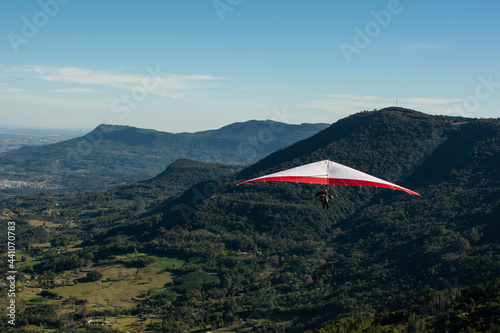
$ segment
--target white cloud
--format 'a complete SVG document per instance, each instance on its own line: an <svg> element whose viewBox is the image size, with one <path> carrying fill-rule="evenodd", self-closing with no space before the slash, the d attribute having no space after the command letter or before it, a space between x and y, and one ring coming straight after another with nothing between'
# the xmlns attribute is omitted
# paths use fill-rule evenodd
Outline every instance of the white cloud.
<svg viewBox="0 0 500 333"><path fill-rule="evenodd" d="M308 108L317 109L343 115L347 115L359 112L365 110L381 109L387 107L396 105L396 99L387 97L359 95L326 95L321 99L313 100L302 106ZM456 114L456 105L461 102L461 99L455 98L435 98L413 97L403 98L398 100L398 106L428 113L437 114L444 114L451 115Z"/></svg>
<svg viewBox="0 0 500 333"><path fill-rule="evenodd" d="M101 93L103 92L95 89L76 88L72 88L68 89L55 89L47 92L60 93Z"/></svg>
<svg viewBox="0 0 500 333"><path fill-rule="evenodd" d="M1 90L0 88L0 92L11 93L17 93L26 91L25 89L19 88L2 88Z"/></svg>
<svg viewBox="0 0 500 333"><path fill-rule="evenodd" d="M388 99L375 96L351 95L337 95L333 94L331 95L326 95L323 99L313 100L302 106L308 108L318 109L345 115L352 114L364 110L371 110L386 107L390 104Z"/></svg>
<svg viewBox="0 0 500 333"><path fill-rule="evenodd" d="M400 101L408 103L410 104L425 105L446 105L448 104L460 102L461 100L457 98L445 99L429 98L416 97L412 98L405 98Z"/></svg>
<svg viewBox="0 0 500 333"><path fill-rule="evenodd" d="M331 95L327 95L330 97L339 99L352 100L356 100L373 101L379 99L379 97L377 96L364 96L348 94L343 94L345 95L339 94L333 94Z"/></svg>
<svg viewBox="0 0 500 333"><path fill-rule="evenodd" d="M459 115L464 116L468 115L461 110L462 100L458 98L439 99L433 98L413 97L415 98L405 98L401 99L401 106L412 109L421 111L426 113L435 114L456 116Z"/></svg>
<svg viewBox="0 0 500 333"><path fill-rule="evenodd" d="M169 74L160 70L159 65L155 68L151 67L146 67L143 74L126 74L116 71L103 71L72 67L25 66L12 66L6 67L6 71L12 75L16 76L39 79L51 82L62 82L71 84L101 86L115 88L125 90L131 90L136 89L145 90L149 93L172 98L182 98L185 94L190 92L211 81L222 80L222 78L209 75L187 75ZM80 92L91 92L86 88L61 88L56 92L77 92L76 89Z"/></svg>

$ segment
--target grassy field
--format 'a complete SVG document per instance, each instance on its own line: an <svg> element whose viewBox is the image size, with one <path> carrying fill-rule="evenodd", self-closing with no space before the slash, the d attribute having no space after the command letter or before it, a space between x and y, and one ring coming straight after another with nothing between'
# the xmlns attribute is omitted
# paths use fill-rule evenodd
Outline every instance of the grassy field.
<svg viewBox="0 0 500 333"><path fill-rule="evenodd" d="M29 225L36 227L43 226L47 228L54 228L58 226L59 226L59 224L47 221L35 220L28 220Z"/></svg>
<svg viewBox="0 0 500 333"><path fill-rule="evenodd" d="M175 269L181 267L185 262L182 260L175 258L164 257L160 257L155 255L149 255L149 257L153 258L157 261L150 265L151 267L155 267L161 269Z"/></svg>
<svg viewBox="0 0 500 333"><path fill-rule="evenodd" d="M66 286L62 286L52 289L51 291L65 298L74 297L85 299L89 302L89 306L105 307L109 306L114 307L133 307L136 303L133 299L148 291L150 288L161 289L167 283L172 282L172 277L170 273L156 267L134 268L127 268L120 265L112 265L102 270L103 277L101 281L89 282L81 282ZM77 281L85 279L77 279Z"/></svg>
<svg viewBox="0 0 500 333"><path fill-rule="evenodd" d="M148 330L148 325L152 323L160 323L162 319L155 316L151 316L140 318L133 316L120 316L116 317L106 317L106 320L110 322L112 328L117 329L124 332L153 332L150 330Z"/></svg>
<svg viewBox="0 0 500 333"><path fill-rule="evenodd" d="M33 220L28 220L29 225L36 227L41 226L48 228L54 228L64 225L60 223L56 223L48 221L37 220L31 219ZM73 222L68 222L68 223L63 224L68 226L72 228L78 226Z"/></svg>
<svg viewBox="0 0 500 333"><path fill-rule="evenodd" d="M75 306L68 300L74 298L87 301L86 305L80 305L79 310L84 309L90 313L94 310L115 309L126 309L135 307L148 294L155 293L165 288L166 284L172 283L173 275L172 271L184 265L185 261L179 258L151 255L136 252L123 256L116 257L115 262L104 266L94 267L90 266L82 269L62 272L48 277L39 276L35 279L36 274L18 274L16 299L18 313L22 312L27 306L34 306L38 304L56 304L58 316L75 312ZM113 328L126 332L146 332L149 324L161 322L161 318L153 316L144 317L124 315L106 317ZM41 262L29 254L19 250L18 255L20 272L32 267ZM137 257L146 255L156 261L146 267L138 268L132 264ZM55 230L60 224L38 220L29 220L31 226L42 226L48 229ZM90 270L96 270L102 273L102 278L98 281L89 281L86 276ZM64 251L71 251L77 249L81 241L71 243ZM8 299L3 291L0 306L4 309L7 305ZM31 244L32 247L51 248L51 243ZM51 298L47 295L41 296L42 290L55 294L60 298ZM55 332L58 331L39 327L30 327L45 332ZM48 281L57 287L50 289L46 289L46 282L42 280ZM76 323L75 331L84 330ZM0 310L0 315L6 312Z"/></svg>
<svg viewBox="0 0 500 333"><path fill-rule="evenodd" d="M132 268L117 264L107 266L87 268L78 273L69 271L58 275L54 280L56 284L68 284L47 290L58 295L61 299L51 299L40 296L42 290L39 286L38 281L32 278L27 283L23 275L19 275L16 297L19 312L29 305L43 303L50 304L56 304L58 308L57 313L61 314L74 311L70 304L65 304L65 300L73 297L89 301L85 306L89 310L94 309L98 310L108 308L129 308L134 307L145 293L157 291L163 289L165 285L172 282L172 274L164 269L155 267ZM148 324L161 322L160 318L153 316L143 317L122 315L105 317L111 323L111 327L126 332L146 332ZM102 280L89 282L86 277L87 272L91 270L99 270L103 275ZM166 258L155 258L163 262L174 262L178 259ZM0 303L3 309L7 304L7 297L3 297ZM56 332L57 330L44 329L43 332ZM183 265L180 259L175 265ZM83 329L79 327L76 331ZM40 326L35 328L40 330Z"/></svg>

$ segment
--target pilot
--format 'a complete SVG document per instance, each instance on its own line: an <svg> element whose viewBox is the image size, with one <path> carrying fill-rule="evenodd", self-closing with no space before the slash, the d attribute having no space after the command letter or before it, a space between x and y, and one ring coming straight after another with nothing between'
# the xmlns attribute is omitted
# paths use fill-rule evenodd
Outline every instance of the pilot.
<svg viewBox="0 0 500 333"><path fill-rule="evenodd" d="M329 208L328 201L329 199L333 199L333 196L328 193L327 186L324 187L326 188L319 192L315 195L316 197L320 196L320 201L323 205L323 209L327 209Z"/></svg>

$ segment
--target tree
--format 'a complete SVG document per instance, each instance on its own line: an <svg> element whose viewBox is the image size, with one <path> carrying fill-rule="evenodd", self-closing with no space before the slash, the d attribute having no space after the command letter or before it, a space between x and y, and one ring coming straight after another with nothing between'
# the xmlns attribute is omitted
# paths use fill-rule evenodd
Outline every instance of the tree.
<svg viewBox="0 0 500 333"><path fill-rule="evenodd" d="M102 273L96 270L91 270L91 271L87 273L87 279L91 281L97 281L101 279L102 279L103 275Z"/></svg>

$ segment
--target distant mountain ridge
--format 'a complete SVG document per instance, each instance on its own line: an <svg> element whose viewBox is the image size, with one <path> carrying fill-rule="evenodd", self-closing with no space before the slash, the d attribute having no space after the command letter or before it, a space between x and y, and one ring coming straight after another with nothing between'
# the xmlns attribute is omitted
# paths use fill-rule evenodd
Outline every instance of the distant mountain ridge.
<svg viewBox="0 0 500 333"><path fill-rule="evenodd" d="M162 171L171 163L180 158L188 158L199 162L247 165L253 163L274 151L310 136L327 127L327 124L306 124L294 125L270 121L251 121L231 124L219 129L192 133L171 133L118 125L100 125L83 137L39 147L26 147L0 154L0 179L46 182L55 184L68 191L108 188L121 183L127 183L153 177Z"/></svg>

